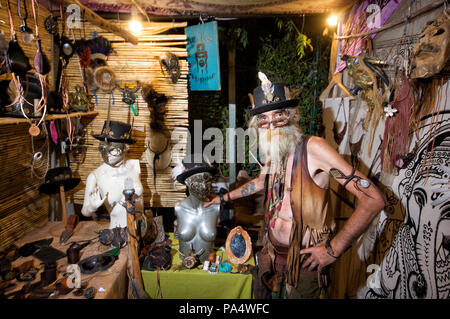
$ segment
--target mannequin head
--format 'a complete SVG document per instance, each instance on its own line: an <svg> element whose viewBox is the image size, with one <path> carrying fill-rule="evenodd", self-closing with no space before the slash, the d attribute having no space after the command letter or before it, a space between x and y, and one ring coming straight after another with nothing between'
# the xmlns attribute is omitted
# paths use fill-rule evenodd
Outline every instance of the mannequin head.
<svg viewBox="0 0 450 319"><path fill-rule="evenodd" d="M122 165L125 159L125 153L128 149L128 145L124 143L101 141L100 140L99 150L105 163L110 166L115 167Z"/></svg>
<svg viewBox="0 0 450 319"><path fill-rule="evenodd" d="M201 172L203 173L198 173L186 178L185 183L189 191L189 194L202 201L206 200L207 196L212 192L212 174L205 172Z"/></svg>

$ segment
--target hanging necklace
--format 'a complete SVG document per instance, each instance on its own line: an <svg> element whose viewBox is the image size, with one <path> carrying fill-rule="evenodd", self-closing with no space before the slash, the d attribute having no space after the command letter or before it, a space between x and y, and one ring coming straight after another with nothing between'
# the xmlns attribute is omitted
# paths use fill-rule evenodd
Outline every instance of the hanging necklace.
<svg viewBox="0 0 450 319"><path fill-rule="evenodd" d="M279 212L281 209L284 196L285 177L287 162L287 156L280 165L278 165L276 170L274 174L270 176L269 180L268 189L269 211L266 215L266 219L270 220L270 227L273 228L276 220L279 216Z"/></svg>
<svg viewBox="0 0 450 319"><path fill-rule="evenodd" d="M345 111L344 100L344 98L342 97L339 105L335 120L333 123L333 129L332 127L335 143L336 141L337 145L340 145L345 135L347 128L347 119ZM337 122L340 112L341 108L343 109L344 115L344 119L345 123L343 128L340 133L338 131L336 122Z"/></svg>

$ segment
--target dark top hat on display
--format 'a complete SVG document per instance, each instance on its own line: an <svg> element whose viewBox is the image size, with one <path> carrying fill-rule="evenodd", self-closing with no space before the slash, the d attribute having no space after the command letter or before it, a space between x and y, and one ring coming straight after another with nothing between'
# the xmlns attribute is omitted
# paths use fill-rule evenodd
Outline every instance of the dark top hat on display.
<svg viewBox="0 0 450 319"><path fill-rule="evenodd" d="M202 154L196 156L196 155L192 154L187 156L183 159L182 163L184 167L184 171L177 176L176 179L179 183L185 184L185 180L189 177L195 174L206 172L211 173L212 175L216 174L218 170L207 163L203 160ZM200 156L202 160L199 162L195 160Z"/></svg>
<svg viewBox="0 0 450 319"><path fill-rule="evenodd" d="M93 137L101 141L104 141L113 142L130 144L134 144L136 141L131 138L132 129L130 125L123 122L117 121L105 121L100 135L93 135Z"/></svg>
<svg viewBox="0 0 450 319"><path fill-rule="evenodd" d="M278 109L281 109L289 107L296 107L299 101L298 99L290 99L290 96L285 96L288 91L283 83L271 83L263 73L259 71L258 76L261 81L261 85L253 90L253 99L252 108L248 111L251 116Z"/></svg>
<svg viewBox="0 0 450 319"><path fill-rule="evenodd" d="M57 168L49 169L45 176L45 183L39 186L39 191L46 194L55 194L60 192L60 185L64 185L64 191L69 191L76 187L80 183L80 178L74 178L71 171L70 167L59 167Z"/></svg>

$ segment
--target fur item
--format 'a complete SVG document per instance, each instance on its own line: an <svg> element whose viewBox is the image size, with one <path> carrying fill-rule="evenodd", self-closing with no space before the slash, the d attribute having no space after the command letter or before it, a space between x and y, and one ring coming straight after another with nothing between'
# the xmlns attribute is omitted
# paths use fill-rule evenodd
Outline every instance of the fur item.
<svg viewBox="0 0 450 319"><path fill-rule="evenodd" d="M93 91L98 89L99 87L96 82L94 76L94 72L92 68L88 67L84 69L84 72L85 80L89 89L89 90Z"/></svg>
<svg viewBox="0 0 450 319"><path fill-rule="evenodd" d="M165 107L168 102L168 98L163 94L156 92L156 91L151 84L145 84L142 88L142 95L149 107L154 108L160 113L165 112ZM164 108L161 110L159 109Z"/></svg>

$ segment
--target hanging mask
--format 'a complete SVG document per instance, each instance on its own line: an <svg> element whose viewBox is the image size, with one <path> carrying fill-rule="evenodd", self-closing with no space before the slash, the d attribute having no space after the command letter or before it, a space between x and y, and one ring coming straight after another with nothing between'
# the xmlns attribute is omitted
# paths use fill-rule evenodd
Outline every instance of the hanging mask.
<svg viewBox="0 0 450 319"><path fill-rule="evenodd" d="M413 57L411 61L411 78L427 78L439 73L445 66L450 56L450 10L447 10L439 17L433 21L431 21L418 37L418 42L415 47L413 53Z"/></svg>
<svg viewBox="0 0 450 319"><path fill-rule="evenodd" d="M177 82L180 76L180 67L179 60L177 56L171 53L164 53L161 58L160 61L161 68L164 74L164 70L167 72L171 79L173 83Z"/></svg>
<svg viewBox="0 0 450 319"><path fill-rule="evenodd" d="M56 35L58 32L58 27L57 18L50 15L44 21L44 26L47 32L52 35Z"/></svg>
<svg viewBox="0 0 450 319"><path fill-rule="evenodd" d="M118 83L117 84L118 89L122 92L122 100L125 104L130 105L134 104L136 101L136 95L135 93L139 90L140 86L140 85L139 81L136 81L136 86L132 89L132 85L128 86L126 84L122 85Z"/></svg>

